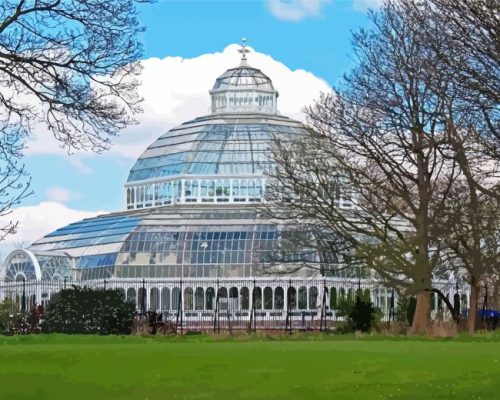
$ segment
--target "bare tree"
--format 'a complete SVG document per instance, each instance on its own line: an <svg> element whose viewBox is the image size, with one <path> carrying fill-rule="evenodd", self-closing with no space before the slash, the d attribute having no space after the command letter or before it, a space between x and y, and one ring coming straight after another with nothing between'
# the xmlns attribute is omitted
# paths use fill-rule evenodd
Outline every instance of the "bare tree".
<svg viewBox="0 0 500 400"><path fill-rule="evenodd" d="M474 328L478 286L481 279L498 275L498 212L499 186L497 94L498 66L491 27L492 15L496 9L489 1L479 1L479 12L468 0L459 0L453 18L447 23L447 14L456 2L440 0L418 3L410 0L386 1L379 13L371 13L373 28L354 35L354 43L357 65L332 95L323 96L308 112L311 129L309 136L290 143L278 143L273 154L278 168L270 174L275 180L269 191L269 198L279 201L279 214L297 223L314 219L341 237L347 237L353 246L351 257L372 268L386 283L417 294L417 308L412 331L424 332L428 321L429 295L434 275L456 271L457 266L464 267L466 278L472 285L470 330ZM474 28L486 31L470 33L478 43L477 48L456 40L456 36ZM467 17L466 10L477 14ZM482 44L482 35L488 36ZM455 25L460 20L460 28Z"/></svg>
<svg viewBox="0 0 500 400"><path fill-rule="evenodd" d="M139 83L136 78L140 71L138 60L142 50L136 35L142 30L136 17L135 4L150 0L114 0L110 1L92 0L1 0L0 6L0 217L10 213L11 208L29 194L29 180L21 160L26 138L35 130L48 130L69 151L76 149L88 149L99 152L109 147L111 137L117 134L119 130L134 122L133 115L140 110L140 99L136 90ZM0 239L15 231L17 223L13 221L0 228Z"/></svg>
<svg viewBox="0 0 500 400"><path fill-rule="evenodd" d="M411 25L417 31L422 40L436 55L446 77L445 81L456 88L455 96L459 99L462 110L475 120L475 141L482 146L482 150L490 156L500 160L500 135L498 119L498 104L500 100L500 59L498 51L498 31L500 11L500 3L495 0L427 0L423 2L418 2L403 0L401 4L402 10L417 22ZM456 101L456 112L460 109L458 101Z"/></svg>
<svg viewBox="0 0 500 400"><path fill-rule="evenodd" d="M373 28L354 34L353 44L358 64L332 95L325 95L307 112L312 129L307 137L295 142L278 144L274 152L277 169L272 175L274 182L269 191L270 197L279 200L279 212L297 220L315 218L342 237L348 237L354 245L351 256L376 271L382 281L417 296L417 305L412 332L425 333L429 321L432 280L440 262L441 242L433 240L434 224L442 218L448 194L458 174L455 158L443 156L451 152L444 130L443 109L447 103L434 89L443 77L435 66L440 61L419 40L411 26L412 22L397 3L388 2L379 13L371 13Z"/></svg>
<svg viewBox="0 0 500 400"><path fill-rule="evenodd" d="M108 148L111 137L121 129L133 122L133 114L139 111L139 97L136 91L138 84L136 77L140 70L137 61L142 51L136 35L141 31L136 15L135 4L142 0L76 0L72 1L52 0L5 0L0 3L0 125L14 124L28 133L34 123L47 128L68 149L90 149L98 151Z"/></svg>
<svg viewBox="0 0 500 400"><path fill-rule="evenodd" d="M448 201L449 211L440 229L449 235L438 235L451 249L459 264L465 268L465 277L471 285L471 300L468 324L469 332L475 332L479 287L482 281L498 274L500 259L499 231L500 181L500 141L498 113L500 82L500 63L498 55L498 30L499 2L488 0L429 0L421 5L411 1L401 1L402 11L417 23L411 25L415 35L420 37L420 41L435 55L443 82L437 82L433 90L438 92L446 105L443 109L447 142L452 150L445 155L453 157L460 171L460 178Z"/></svg>
<svg viewBox="0 0 500 400"><path fill-rule="evenodd" d="M11 126L5 123L0 129L0 217L5 220L11 212L12 207L18 204L24 198L30 194L29 188L30 181L26 174L24 166L21 161L22 155L23 143L25 136L21 129L17 126ZM0 226L0 241L10 234L15 233L18 225L17 221L10 221Z"/></svg>
<svg viewBox="0 0 500 400"><path fill-rule="evenodd" d="M477 323L477 313L480 297L481 285L499 276L500 270L500 204L496 199L476 191L475 186L471 185L464 176L455 182L454 189L450 192L442 225L437 224L436 240L442 240L443 246L451 250L443 255L450 257L450 264L457 275L462 275L470 284L471 289L468 322L468 333L474 333Z"/></svg>

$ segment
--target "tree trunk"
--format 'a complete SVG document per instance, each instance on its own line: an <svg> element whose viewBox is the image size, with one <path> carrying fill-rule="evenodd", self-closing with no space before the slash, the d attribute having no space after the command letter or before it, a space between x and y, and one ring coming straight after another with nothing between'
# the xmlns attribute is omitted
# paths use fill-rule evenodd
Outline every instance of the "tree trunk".
<svg viewBox="0 0 500 400"><path fill-rule="evenodd" d="M419 335L426 334L429 326L430 310L430 291L421 291L417 293L416 298L417 302L414 316L412 325L410 329L409 334L414 335Z"/></svg>
<svg viewBox="0 0 500 400"><path fill-rule="evenodd" d="M474 334L476 329L477 323L477 315L479 296L479 283L473 278L471 282L470 302L470 306L468 316L467 326L469 334Z"/></svg>

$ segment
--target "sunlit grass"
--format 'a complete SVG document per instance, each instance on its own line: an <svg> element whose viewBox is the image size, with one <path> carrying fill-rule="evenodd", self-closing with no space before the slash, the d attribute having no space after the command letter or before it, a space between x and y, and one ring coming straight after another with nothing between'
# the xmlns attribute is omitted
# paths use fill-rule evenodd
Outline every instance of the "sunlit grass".
<svg viewBox="0 0 500 400"><path fill-rule="evenodd" d="M285 338L260 335L253 337L232 337L189 336L168 338L114 337L49 335L0 338L0 399L124 399L396 399L498 399L500 391L500 335L487 334L472 338L465 336L450 340L440 340L372 337L357 339L350 337L307 335L296 334Z"/></svg>

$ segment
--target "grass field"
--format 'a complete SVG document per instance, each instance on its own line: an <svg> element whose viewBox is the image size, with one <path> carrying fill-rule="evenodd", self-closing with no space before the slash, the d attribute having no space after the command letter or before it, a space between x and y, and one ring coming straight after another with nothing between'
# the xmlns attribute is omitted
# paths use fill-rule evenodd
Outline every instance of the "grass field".
<svg viewBox="0 0 500 400"><path fill-rule="evenodd" d="M25 337L0 337L0 399L11 400L36 399L67 400L224 399L354 399L358 400L371 399L500 399L500 336L443 340L363 338L343 337L295 337L290 340L265 340L258 338L227 340L197 336L174 338L154 338L44 335Z"/></svg>

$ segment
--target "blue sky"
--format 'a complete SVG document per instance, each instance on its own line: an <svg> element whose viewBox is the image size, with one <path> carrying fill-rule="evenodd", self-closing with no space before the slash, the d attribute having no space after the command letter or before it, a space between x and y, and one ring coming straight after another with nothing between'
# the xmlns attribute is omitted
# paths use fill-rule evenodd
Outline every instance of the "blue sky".
<svg viewBox="0 0 500 400"><path fill-rule="evenodd" d="M350 45L351 31L367 25L367 14L354 7L351 0L337 0L325 3L320 9L318 14L295 21L280 19L270 11L270 6L264 1L254 0L237 1L160 1L155 4L142 7L141 18L147 29L144 35L145 57L183 56L191 57L220 50L228 44L238 42L241 37L248 37L249 44L259 51L271 55L293 69L302 68L311 71L332 83L350 66Z"/></svg>
<svg viewBox="0 0 500 400"><path fill-rule="evenodd" d="M294 93L296 99L307 98L311 100L322 90L327 90L352 65L351 32L368 25L367 7L376 6L380 0L326 0L180 1L160 0L153 4L141 5L139 17L146 30L141 36L145 51L144 57L149 82L163 81L158 90L169 91L169 82L184 81L189 85L188 66L206 69L210 76L200 83L201 88L188 88L183 98L183 87L176 87L167 97L161 97L162 93L145 92L146 108L154 111L141 116L141 124L122 134L112 151L102 155L86 154L67 156L45 132L35 132L36 139L29 145L25 161L27 170L31 176L34 195L24 200L20 207L37 206L44 202L54 202L74 211L116 211L124 208L123 185L136 156L156 137L174 125L205 110L210 84L227 67L234 66L232 53L237 58L236 48L226 48L231 44L239 43L241 37L246 37L250 47L259 54L249 55L249 61L260 62L257 66L278 79L285 74L278 89L281 93ZM21 224L20 237L27 240L34 238L21 236L34 211L42 215L46 210L34 208ZM292 115L300 105L285 106L284 113ZM60 221L61 224L81 215L71 213ZM161 115L163 106L169 112L152 122L152 116ZM299 82L296 70L305 70L311 74L302 74ZM176 75L167 79L166 74ZM175 106L168 102L176 100ZM297 80L297 89L292 90Z"/></svg>

